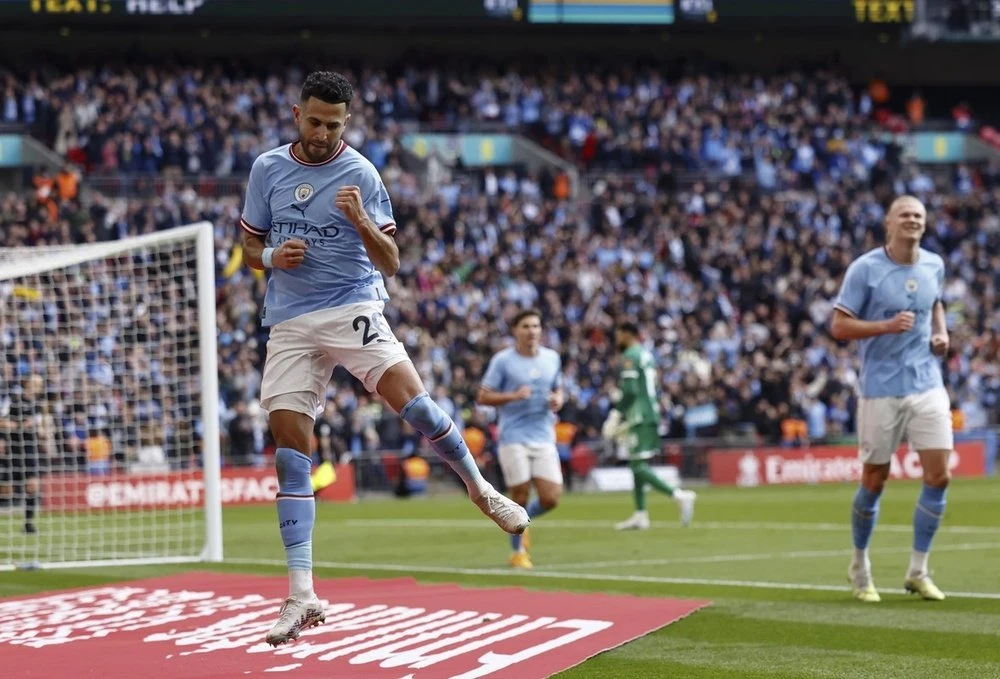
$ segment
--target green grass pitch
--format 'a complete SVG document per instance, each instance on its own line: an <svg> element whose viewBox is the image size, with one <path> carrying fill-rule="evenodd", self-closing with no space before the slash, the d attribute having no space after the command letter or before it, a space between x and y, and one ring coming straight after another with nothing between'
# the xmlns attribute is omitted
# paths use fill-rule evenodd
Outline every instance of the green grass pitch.
<svg viewBox="0 0 1000 679"><path fill-rule="evenodd" d="M402 501L371 500L352 505L320 504L314 543L317 577L412 575L424 581L446 581L482 587L506 585L572 591L601 591L649 596L712 599L714 606L560 675L566 679L620 677L745 678L1000 678L1000 479L953 481L945 521L935 540L930 564L937 584L950 596L944 603L925 602L900 592L911 544L911 516L920 485L908 482L889 482L872 546L873 573L884 601L868 606L851 599L846 580L850 541L849 519L853 485L745 489L711 488L700 490L694 526L678 527L676 507L662 496L651 497L652 530L616 534L611 525L631 513L630 496L568 494L556 512L536 520L532 528L534 572L513 572L505 566L509 551L506 537L459 496ZM272 506L227 508L224 514L226 564L37 571L0 573L0 597L173 573L184 568L282 574L285 567ZM0 524L16 519L0 515Z"/></svg>

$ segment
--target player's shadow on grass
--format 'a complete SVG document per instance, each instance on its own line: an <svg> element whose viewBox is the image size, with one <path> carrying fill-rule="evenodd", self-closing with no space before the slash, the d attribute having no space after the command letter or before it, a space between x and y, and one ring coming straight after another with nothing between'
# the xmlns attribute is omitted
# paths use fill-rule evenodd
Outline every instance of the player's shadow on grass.
<svg viewBox="0 0 1000 679"><path fill-rule="evenodd" d="M849 590L842 597L833 592L827 602L847 607L855 607L859 609L870 609L874 611L885 608L893 608L921 604L934 608L940 607L947 602L926 601L917 595L897 593L880 593L881 601L877 603L866 603L855 600Z"/></svg>

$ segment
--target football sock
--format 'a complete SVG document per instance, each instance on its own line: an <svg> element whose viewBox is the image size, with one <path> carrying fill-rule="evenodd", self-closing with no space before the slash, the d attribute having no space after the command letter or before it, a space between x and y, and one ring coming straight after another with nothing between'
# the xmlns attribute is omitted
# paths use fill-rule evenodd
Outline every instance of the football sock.
<svg viewBox="0 0 1000 679"><path fill-rule="evenodd" d="M288 567L290 594L308 599L314 597L312 578L312 534L315 521L315 501L310 481L311 459L302 453L289 448L278 448L275 459L279 483L277 505L279 528L286 553L286 562Z"/></svg>
<svg viewBox="0 0 1000 679"><path fill-rule="evenodd" d="M463 480L471 498L477 498L493 487L483 477L463 438L451 418L425 392L418 395L405 405L400 412L400 417L407 422L428 439L432 448Z"/></svg>
<svg viewBox="0 0 1000 679"><path fill-rule="evenodd" d="M548 511L541 504L537 498L535 498L530 501L526 507L526 510L530 519L532 519L545 513ZM511 547L515 552L520 550L522 545L522 534L511 534L510 539Z"/></svg>
<svg viewBox="0 0 1000 679"><path fill-rule="evenodd" d="M879 511L879 499L881 492L873 492L863 486L859 486L853 501L852 512L852 534L854 549L854 563L869 569L868 552L868 548Z"/></svg>
<svg viewBox="0 0 1000 679"><path fill-rule="evenodd" d="M913 543L913 554L911 558L911 575L926 575L927 558L933 538L938 528L946 506L946 488L937 488L924 485L913 515L914 536Z"/></svg>
<svg viewBox="0 0 1000 679"><path fill-rule="evenodd" d="M669 496L673 497L675 488L661 480L644 460L635 460L630 463L634 478L634 499L637 512L646 510L645 497L646 485L650 486Z"/></svg>
<svg viewBox="0 0 1000 679"><path fill-rule="evenodd" d="M633 479L634 483L633 488L633 494L634 504L636 512L641 512L646 510L646 494L645 483L643 479L638 473L633 470Z"/></svg>

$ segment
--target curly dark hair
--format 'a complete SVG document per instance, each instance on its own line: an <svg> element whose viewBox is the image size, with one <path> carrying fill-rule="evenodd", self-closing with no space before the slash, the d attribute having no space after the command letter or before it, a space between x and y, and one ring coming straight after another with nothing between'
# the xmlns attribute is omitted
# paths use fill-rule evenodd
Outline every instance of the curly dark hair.
<svg viewBox="0 0 1000 679"><path fill-rule="evenodd" d="M330 71L316 71L309 74L303 84L301 92L301 102L306 102L309 98L314 97L326 103L334 104L343 103L349 108L353 97L353 88L347 78L338 73Z"/></svg>

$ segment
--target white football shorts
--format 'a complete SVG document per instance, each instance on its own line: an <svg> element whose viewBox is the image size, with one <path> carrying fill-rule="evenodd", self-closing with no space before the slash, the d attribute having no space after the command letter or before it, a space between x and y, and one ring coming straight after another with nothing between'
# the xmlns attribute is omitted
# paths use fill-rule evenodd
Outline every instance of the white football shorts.
<svg viewBox="0 0 1000 679"><path fill-rule="evenodd" d="M396 338L383 314L384 302L372 301L331 308L305 314L274 325L270 331L261 387L261 405L266 411L289 410L315 417L323 408L322 399L335 367L340 364L359 380L369 392L375 392L379 381L389 368L409 359L404 346Z"/></svg>
<svg viewBox="0 0 1000 679"><path fill-rule="evenodd" d="M522 485L533 479L540 479L559 484L563 483L561 464L555 443L526 444L512 443L500 445L498 451L498 459L505 483L508 487Z"/></svg>
<svg viewBox="0 0 1000 679"><path fill-rule="evenodd" d="M860 398L857 412L859 443L859 457L865 464L888 464L905 437L914 451L937 450L953 450L954 441L949 397L945 388L941 387L904 397Z"/></svg>

